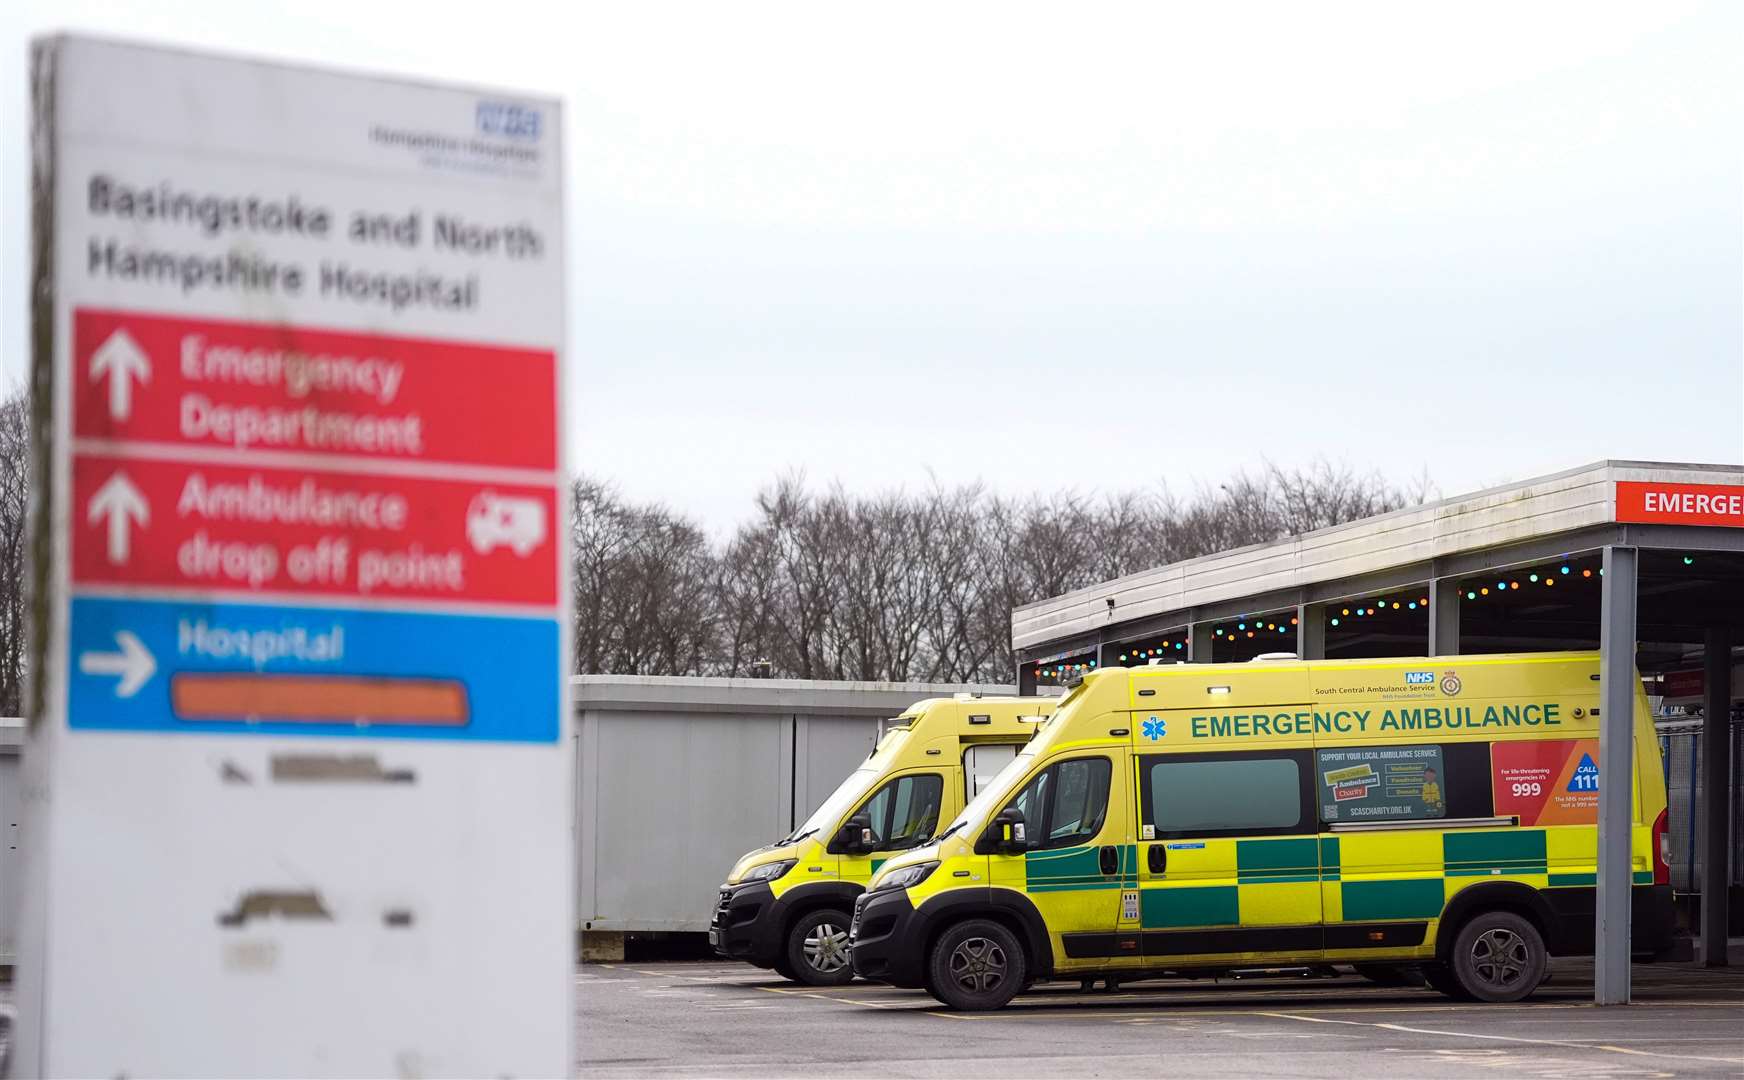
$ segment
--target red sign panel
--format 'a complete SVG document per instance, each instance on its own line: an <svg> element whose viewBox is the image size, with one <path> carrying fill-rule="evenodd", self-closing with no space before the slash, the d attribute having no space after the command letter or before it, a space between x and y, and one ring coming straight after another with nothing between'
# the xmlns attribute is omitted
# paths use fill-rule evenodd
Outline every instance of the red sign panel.
<svg viewBox="0 0 1744 1080"><path fill-rule="evenodd" d="M74 582L217 589L245 593L325 594L355 599L429 599L548 605L557 603L557 503L552 486L528 486L288 469L219 466L82 454L73 459L73 571Z"/></svg>
<svg viewBox="0 0 1744 1080"><path fill-rule="evenodd" d="M1744 527L1744 486L1735 485L1667 483L1630 481L1618 481L1616 485L1616 521L1623 522Z"/></svg>
<svg viewBox="0 0 1744 1080"><path fill-rule="evenodd" d="M555 355L550 352L272 325L162 318L132 313L81 309L74 316L74 432L77 437L166 443L234 451L263 451L484 465L550 471L556 468Z"/></svg>
<svg viewBox="0 0 1744 1080"><path fill-rule="evenodd" d="M1663 696L1671 698L1696 697L1704 695L1705 690L1705 673L1701 670L1669 671L1662 676L1661 692Z"/></svg>
<svg viewBox="0 0 1744 1080"><path fill-rule="evenodd" d="M1521 826L1596 824L1600 777L1598 739L1522 742L1498 742L1492 745L1494 805L1497 816L1518 816Z"/></svg>

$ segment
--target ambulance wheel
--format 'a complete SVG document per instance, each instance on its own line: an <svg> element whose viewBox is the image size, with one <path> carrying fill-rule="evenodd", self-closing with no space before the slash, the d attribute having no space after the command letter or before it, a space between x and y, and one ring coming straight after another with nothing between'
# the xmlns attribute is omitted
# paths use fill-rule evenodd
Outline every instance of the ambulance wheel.
<svg viewBox="0 0 1744 1080"><path fill-rule="evenodd" d="M813 986L838 986L848 984L854 976L850 961L848 930L850 919L846 913L833 909L823 909L808 913L797 920L789 931L786 959L796 981Z"/></svg>
<svg viewBox="0 0 1744 1080"><path fill-rule="evenodd" d="M1452 973L1462 989L1474 999L1486 1002L1511 1002L1520 1000L1535 990L1543 979L1548 962L1547 952L1541 934L1529 920L1510 911L1490 911L1476 915L1462 927L1454 942L1450 958Z"/></svg>
<svg viewBox="0 0 1744 1080"><path fill-rule="evenodd" d="M1017 994L1027 980L1026 959L1021 945L1012 933L1000 924L989 920L971 919L950 927L937 940L928 959L928 984L935 996L951 1008L964 1011L994 1010L1004 1006Z"/></svg>

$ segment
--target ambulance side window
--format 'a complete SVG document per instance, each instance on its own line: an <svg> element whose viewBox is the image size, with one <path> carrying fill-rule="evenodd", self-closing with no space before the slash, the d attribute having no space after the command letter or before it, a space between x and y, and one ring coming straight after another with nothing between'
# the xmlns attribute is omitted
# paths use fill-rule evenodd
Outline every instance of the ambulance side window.
<svg viewBox="0 0 1744 1080"><path fill-rule="evenodd" d="M862 811L870 820L876 849L893 850L917 846L936 832L944 782L939 775L930 773L899 777L885 784L865 805Z"/></svg>
<svg viewBox="0 0 1744 1080"><path fill-rule="evenodd" d="M1007 805L1023 813L1030 840L1039 842L1036 851L1090 843L1100 832L1106 817L1112 766L1108 758L1068 759L1049 767L1039 774Z"/></svg>
<svg viewBox="0 0 1744 1080"><path fill-rule="evenodd" d="M1089 842L1100 832L1106 814L1111 767L1109 761L1103 758L1068 760L1055 766L1059 773L1058 783L1050 809L1045 847L1060 847Z"/></svg>
<svg viewBox="0 0 1744 1080"><path fill-rule="evenodd" d="M1036 775L1008 805L1022 814L1030 829L1039 829L1044 821L1043 814L1047 798L1053 789L1055 771L1052 767Z"/></svg>
<svg viewBox="0 0 1744 1080"><path fill-rule="evenodd" d="M1141 822L1149 839L1303 834L1316 831L1306 751L1267 752L1150 756L1141 759Z"/></svg>

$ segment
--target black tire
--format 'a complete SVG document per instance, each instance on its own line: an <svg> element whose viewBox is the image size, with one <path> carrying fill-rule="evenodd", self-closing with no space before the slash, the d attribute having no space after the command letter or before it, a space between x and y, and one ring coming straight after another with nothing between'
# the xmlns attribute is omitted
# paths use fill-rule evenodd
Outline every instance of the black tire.
<svg viewBox="0 0 1744 1080"><path fill-rule="evenodd" d="M1421 970L1425 982L1430 988L1458 1001L1472 1000L1460 985L1447 965L1436 963L1423 965Z"/></svg>
<svg viewBox="0 0 1744 1080"><path fill-rule="evenodd" d="M1406 969L1397 964L1354 964L1355 973L1367 980L1381 986L1399 986L1410 985L1416 981Z"/></svg>
<svg viewBox="0 0 1744 1080"><path fill-rule="evenodd" d="M838 986L848 984L854 977L848 949L848 929L851 918L844 912L830 907L809 912L795 921L788 933L785 961L795 981L812 986Z"/></svg>
<svg viewBox="0 0 1744 1080"><path fill-rule="evenodd" d="M783 955L776 958L772 965L772 969L785 980L799 982L798 976Z"/></svg>
<svg viewBox="0 0 1744 1080"><path fill-rule="evenodd" d="M1022 945L1012 933L999 923L984 919L970 919L950 927L937 939L927 960L928 985L934 996L951 1008L962 1011L995 1010L1004 1006L1018 993L1027 980L1027 964Z"/></svg>
<svg viewBox="0 0 1744 1080"><path fill-rule="evenodd" d="M1461 928L1453 943L1449 966L1460 987L1474 1000L1501 1003L1519 1001L1533 992L1542 981L1548 964L1548 955L1541 934L1528 919L1509 911L1488 911L1474 916Z"/></svg>

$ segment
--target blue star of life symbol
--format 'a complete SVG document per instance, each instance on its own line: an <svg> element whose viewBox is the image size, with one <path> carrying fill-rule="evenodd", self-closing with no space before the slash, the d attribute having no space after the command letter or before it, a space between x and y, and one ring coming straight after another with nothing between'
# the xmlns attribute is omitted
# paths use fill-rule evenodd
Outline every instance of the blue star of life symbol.
<svg viewBox="0 0 1744 1080"><path fill-rule="evenodd" d="M1146 738L1154 741L1166 736L1166 721L1154 716L1146 720L1143 725L1143 732Z"/></svg>

